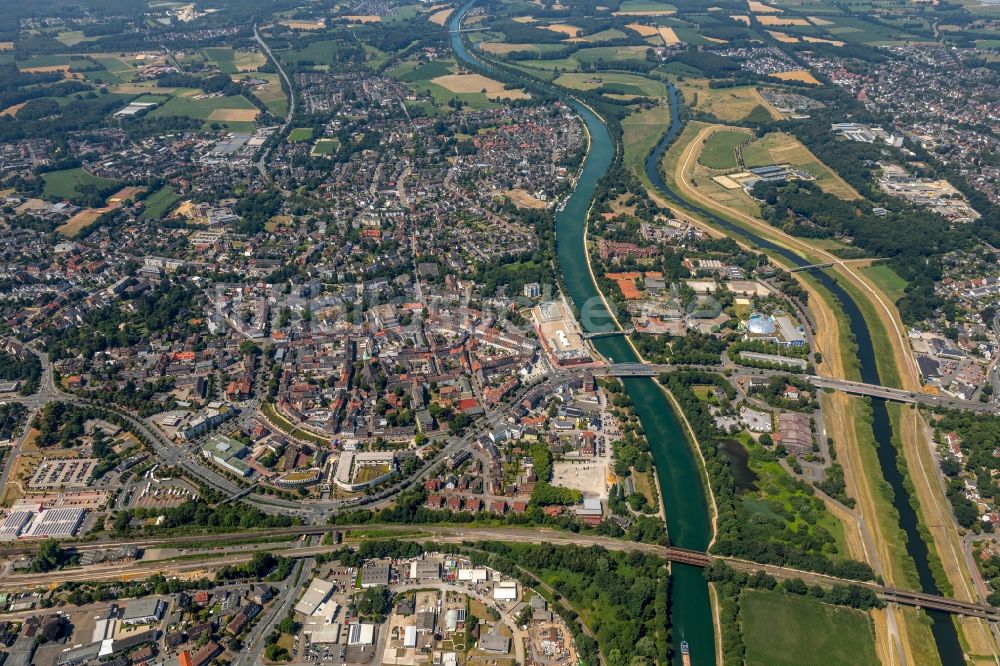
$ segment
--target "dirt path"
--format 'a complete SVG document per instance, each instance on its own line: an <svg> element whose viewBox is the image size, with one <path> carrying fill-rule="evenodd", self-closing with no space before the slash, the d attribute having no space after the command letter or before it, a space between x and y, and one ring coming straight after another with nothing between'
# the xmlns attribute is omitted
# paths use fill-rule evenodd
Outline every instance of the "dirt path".
<svg viewBox="0 0 1000 666"><path fill-rule="evenodd" d="M747 214L725 207L700 193L690 185L689 179L704 141L714 132L732 129L719 125L709 125L701 130L695 138L685 146L678 163L674 178L677 185L684 193L710 209L719 210L749 225L766 236L777 237L790 248L816 256L822 261L833 263L836 270L847 278L877 305L875 309L893 340L894 352L903 390L920 390L919 373L912 355L908 351L909 347L904 327L895 309L870 280L843 260L824 249L815 247L808 243Z"/></svg>

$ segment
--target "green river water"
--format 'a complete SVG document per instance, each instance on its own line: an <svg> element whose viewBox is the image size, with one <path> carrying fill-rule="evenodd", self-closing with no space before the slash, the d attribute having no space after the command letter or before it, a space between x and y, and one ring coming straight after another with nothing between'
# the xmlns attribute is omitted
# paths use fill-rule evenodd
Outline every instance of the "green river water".
<svg viewBox="0 0 1000 666"><path fill-rule="evenodd" d="M667 397L658 384L648 378L625 378L624 384L652 448L671 543L684 548L706 551L712 538L711 523L705 489L696 456ZM612 331L613 323L599 296L588 267L585 243L586 218L596 185L610 166L615 153L615 144L604 123L590 110L572 98L563 98L583 119L590 135L590 146L576 188L556 217L556 230L559 264L568 295L579 310L581 323L587 331ZM689 642L692 664L715 664L714 630L708 586L699 568L678 564L672 564L671 617L675 649L682 640ZM594 339L595 347L605 358L620 362L635 362L639 359L622 335ZM452 35L452 45L459 58L473 61L457 31L465 14L471 7L470 3L455 13L449 24ZM674 663L682 663L678 648Z"/></svg>

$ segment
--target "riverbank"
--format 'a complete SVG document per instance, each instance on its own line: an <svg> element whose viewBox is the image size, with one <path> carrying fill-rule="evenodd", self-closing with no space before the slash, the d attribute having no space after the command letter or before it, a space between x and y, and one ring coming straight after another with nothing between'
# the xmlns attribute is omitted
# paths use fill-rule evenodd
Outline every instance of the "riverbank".
<svg viewBox="0 0 1000 666"><path fill-rule="evenodd" d="M649 378L624 378L622 382L649 441L671 542L682 547L705 550L710 540L710 515L695 456L691 454L682 426L659 386ZM585 233L587 217L594 191L616 157L617 148L609 130L595 113L566 92L534 79L531 84L561 98L584 122L590 137L589 146L575 189L556 216L557 259L565 292L581 314L585 330L608 327L615 321L600 294L587 261ZM700 664L714 663L715 645L712 612L708 585L699 568L678 564L672 568L671 617L675 647L681 639L687 641ZM594 347L603 356L621 362L639 361L631 345L621 336L594 339ZM459 59L482 66L481 58L470 55L457 26L473 4L469 3L455 13L450 20L452 47ZM675 662L680 663L679 654L675 654Z"/></svg>
<svg viewBox="0 0 1000 666"><path fill-rule="evenodd" d="M856 343L862 378L872 383L882 383L878 366L894 366L897 359L903 367L912 367L912 361L898 316L894 319L883 297L862 277L856 276L846 264L821 248L816 248L742 212L725 207L698 192L687 183L692 163L697 157L701 143L714 126L686 127L687 138L672 148L672 155L663 160L665 169L656 176L671 180L675 190L701 210L720 224L731 227L734 232L756 240L762 249L785 260L777 263L799 265L830 262L836 265L832 275L816 274L814 278L839 302L836 309L845 311ZM906 536L900 540L904 549L893 549L900 554L892 568L900 574L916 562L920 587L928 592L936 589L930 566L931 553L919 534L919 523L910 504L910 494L897 467L891 427L885 405L882 401L874 401L871 424L875 435L873 443L883 475L890 483L893 493L887 494L881 489L885 481L870 474L871 467L858 466L867 481L861 485L875 491L868 496L872 503L862 502L863 510L872 511L870 526L877 527L880 523L891 533L897 532L884 523L888 514L877 508L889 498L900 519L896 524ZM949 620L932 613L934 642L948 663L962 659L957 633ZM869 328L876 321L884 334L877 354ZM843 428L844 434L854 430L860 443L869 437L856 419L852 419L856 428ZM868 295L872 296L867 318L862 311L862 305L869 303ZM911 646L919 642L912 633L907 632ZM914 623L906 622L917 633L927 626L913 627ZM850 284L853 294L843 287ZM880 318L883 313L889 316L885 321ZM905 371L896 376L911 374Z"/></svg>

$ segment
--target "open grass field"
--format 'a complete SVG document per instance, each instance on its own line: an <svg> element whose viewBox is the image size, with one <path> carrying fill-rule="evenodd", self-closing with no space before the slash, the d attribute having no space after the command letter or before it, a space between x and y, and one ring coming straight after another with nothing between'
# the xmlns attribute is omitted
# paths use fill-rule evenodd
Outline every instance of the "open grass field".
<svg viewBox="0 0 1000 666"><path fill-rule="evenodd" d="M736 158L736 147L748 143L753 136L745 132L729 131L720 131L712 134L705 142L699 155L699 163L708 168L717 170L732 169L738 166Z"/></svg>
<svg viewBox="0 0 1000 666"><path fill-rule="evenodd" d="M222 73L231 74L236 73L238 70L235 64L235 57L233 47L207 47L201 50L205 57L217 66Z"/></svg>
<svg viewBox="0 0 1000 666"><path fill-rule="evenodd" d="M542 54L542 55L560 51L565 47L560 44L511 43L491 41L486 41L478 45L484 51L496 55L504 55L515 52L528 52Z"/></svg>
<svg viewBox="0 0 1000 666"><path fill-rule="evenodd" d="M292 143L307 142L311 140L313 135L313 129L307 127L305 128L293 128L288 137L288 141Z"/></svg>
<svg viewBox="0 0 1000 666"><path fill-rule="evenodd" d="M746 167L752 167L788 163L803 169L816 177L816 183L823 191L843 199L860 199L861 197L851 186L817 158L793 136L780 132L772 132L744 147L742 151Z"/></svg>
<svg viewBox="0 0 1000 666"><path fill-rule="evenodd" d="M234 128L245 129L246 124L251 123L259 112L250 102L241 96L203 97L197 94L190 96L176 96L150 113L154 116L183 116L210 121L215 121L232 126L232 123L243 123Z"/></svg>
<svg viewBox="0 0 1000 666"><path fill-rule="evenodd" d="M627 37L626 33L615 28L611 28L593 34L580 36L570 39L563 40L570 43L592 43L612 40L623 39Z"/></svg>
<svg viewBox="0 0 1000 666"><path fill-rule="evenodd" d="M266 64L267 60L264 54L254 48L253 50L240 50L235 52L233 60L236 68L239 72L251 72Z"/></svg>
<svg viewBox="0 0 1000 666"><path fill-rule="evenodd" d="M42 197L56 197L64 199L68 199L76 195L78 186L94 185L100 189L114 184L114 180L92 176L82 168L76 168L58 171L54 171L43 174L44 185Z"/></svg>
<svg viewBox="0 0 1000 666"><path fill-rule="evenodd" d="M637 177L646 182L644 163L649 153L666 130L670 120L668 107L662 105L633 113L622 120L624 161L625 166Z"/></svg>
<svg viewBox="0 0 1000 666"><path fill-rule="evenodd" d="M143 201L144 207L143 211L140 217L143 219L160 219L171 210L180 198L176 191L169 185L158 190L149 196Z"/></svg>
<svg viewBox="0 0 1000 666"><path fill-rule="evenodd" d="M810 664L857 666L879 664L875 649L875 634L871 618L863 611L828 605L811 598L783 594L779 592L748 589L742 594L740 603L744 641L746 645L746 665L751 666L772 666Z"/></svg>
<svg viewBox="0 0 1000 666"><path fill-rule="evenodd" d="M559 85L578 90L590 90L607 88L613 90L619 90L625 93L643 95L649 97L666 97L666 87L664 83L634 74L603 72L598 73L568 73L560 75L554 82Z"/></svg>
<svg viewBox="0 0 1000 666"><path fill-rule="evenodd" d="M729 88L710 88L706 78L690 78L685 76L684 80L676 80L675 84L683 95L685 103L696 110L711 114L726 122L739 122L748 116L759 106L764 107L774 120L782 119L781 113L765 102L753 86L744 86Z"/></svg>
<svg viewBox="0 0 1000 666"><path fill-rule="evenodd" d="M263 102L269 111L276 116L282 117L287 113L288 103L287 96L282 88L277 74L273 73L255 73L253 78L259 78L267 81L266 84L259 86L254 89L254 95ZM238 80L240 76L234 75L233 79Z"/></svg>
<svg viewBox="0 0 1000 666"><path fill-rule="evenodd" d="M892 268L885 264L875 264L861 269L862 272L874 282L876 286L880 289L895 303L904 295L904 291L909 283L895 272Z"/></svg>

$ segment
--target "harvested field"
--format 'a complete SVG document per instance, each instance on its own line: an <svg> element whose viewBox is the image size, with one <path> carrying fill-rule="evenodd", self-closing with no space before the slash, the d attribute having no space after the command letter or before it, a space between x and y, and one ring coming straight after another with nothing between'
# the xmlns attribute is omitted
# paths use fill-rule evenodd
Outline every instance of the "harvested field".
<svg viewBox="0 0 1000 666"><path fill-rule="evenodd" d="M0 43L0 52L12 51L14 47L14 42L10 41L4 41Z"/></svg>
<svg viewBox="0 0 1000 666"><path fill-rule="evenodd" d="M381 22L382 20L381 16L371 15L352 15L340 17L346 20L358 23L374 23Z"/></svg>
<svg viewBox="0 0 1000 666"><path fill-rule="evenodd" d="M499 42L484 42L479 45L482 50L488 53L496 55L504 55L515 52L530 51L538 50L533 45L529 44L515 44Z"/></svg>
<svg viewBox="0 0 1000 666"><path fill-rule="evenodd" d="M488 78L479 74L452 74L433 78L431 82L440 86L453 93L469 93L484 92L490 98L515 99L524 99L529 96L522 90L505 90L503 83Z"/></svg>
<svg viewBox="0 0 1000 666"><path fill-rule="evenodd" d="M801 18L781 17L770 15L761 15L756 17L759 23L765 26L807 26L811 24L805 19Z"/></svg>
<svg viewBox="0 0 1000 666"><path fill-rule="evenodd" d="M107 206L100 208L87 208L68 219L66 223L57 228L58 233L68 237L74 237L82 230L92 224L103 214L120 207L127 201L134 200L137 194L141 192L146 188L134 186L128 186L121 189L107 199Z"/></svg>
<svg viewBox="0 0 1000 666"><path fill-rule="evenodd" d="M798 43L798 38L781 32L774 31L768 30L768 34L773 38L778 41L784 43ZM777 76L776 74L772 76Z"/></svg>
<svg viewBox="0 0 1000 666"><path fill-rule="evenodd" d="M294 20L282 20L278 23L291 29L308 31L321 30L325 28L325 21L323 20L312 21Z"/></svg>
<svg viewBox="0 0 1000 666"><path fill-rule="evenodd" d="M644 25L637 23L631 23L626 25L626 27L634 31L643 37L654 36L658 34L658 30L656 27Z"/></svg>
<svg viewBox="0 0 1000 666"><path fill-rule="evenodd" d="M750 12L755 13L783 13L782 9L766 5L756 0L748 0L748 7Z"/></svg>
<svg viewBox="0 0 1000 666"><path fill-rule="evenodd" d="M532 23L536 21L535 17L527 16L521 16L513 19L514 22L523 23Z"/></svg>
<svg viewBox="0 0 1000 666"><path fill-rule="evenodd" d="M576 37L581 30L581 28L566 24L552 24L550 25L544 26L545 29L566 35L571 38Z"/></svg>
<svg viewBox="0 0 1000 666"><path fill-rule="evenodd" d="M819 26L823 26L834 25L834 22L824 19L812 16L807 17L813 25Z"/></svg>
<svg viewBox="0 0 1000 666"><path fill-rule="evenodd" d="M163 87L138 85L134 84L122 84L110 88L110 91L119 94L161 94L166 95L173 94L178 89Z"/></svg>
<svg viewBox="0 0 1000 666"><path fill-rule="evenodd" d="M22 67L21 72L30 72L40 74L44 74L50 72L63 72L68 78L70 73L69 69L70 69L69 65L48 65L44 67Z"/></svg>
<svg viewBox="0 0 1000 666"><path fill-rule="evenodd" d="M444 26L447 21L450 17L454 10L454 8L447 8L435 12L429 17L429 21L437 25Z"/></svg>
<svg viewBox="0 0 1000 666"><path fill-rule="evenodd" d="M702 39L712 43L719 44L725 44L730 43L726 40L712 37L702 36Z"/></svg>
<svg viewBox="0 0 1000 666"><path fill-rule="evenodd" d="M127 201L135 199L137 195L145 189L144 187L136 186L126 186L121 189L110 197L109 197L107 201L109 205L114 204L120 205Z"/></svg>
<svg viewBox="0 0 1000 666"><path fill-rule="evenodd" d="M254 121L259 113L259 109L215 109L208 115L208 120L219 121L244 122L250 122Z"/></svg>
<svg viewBox="0 0 1000 666"><path fill-rule="evenodd" d="M821 38L806 36L802 36L802 40L809 43L822 43L831 45L836 47L840 47L844 46L845 42L837 40L832 40Z"/></svg>
<svg viewBox="0 0 1000 666"><path fill-rule="evenodd" d="M237 51L234 56L234 64L239 72L251 72L266 64L267 60L263 53L253 49L253 51Z"/></svg>
<svg viewBox="0 0 1000 666"><path fill-rule="evenodd" d="M665 45L679 44L681 41L672 27L658 27L658 33Z"/></svg>
<svg viewBox="0 0 1000 666"><path fill-rule="evenodd" d="M89 208L83 210L71 217L62 225L56 229L58 233L68 237L75 237L83 229L94 223L100 216L112 209L108 208Z"/></svg>
<svg viewBox="0 0 1000 666"><path fill-rule="evenodd" d="M750 24L750 19L748 15L732 15L729 17L735 21L741 22L749 26Z"/></svg>
<svg viewBox="0 0 1000 666"><path fill-rule="evenodd" d="M504 193L518 208L537 209L544 209L549 205L545 202L537 199L525 190L519 188L506 191Z"/></svg>
<svg viewBox="0 0 1000 666"><path fill-rule="evenodd" d="M21 102L23 103L16 104L9 107L0 112L0 116L8 115L11 116L16 116L17 112L23 107L24 107L27 102Z"/></svg>
<svg viewBox="0 0 1000 666"><path fill-rule="evenodd" d="M814 85L820 85L820 82L809 72L805 70L792 70L794 71L772 73L770 76L786 81L796 81Z"/></svg>

